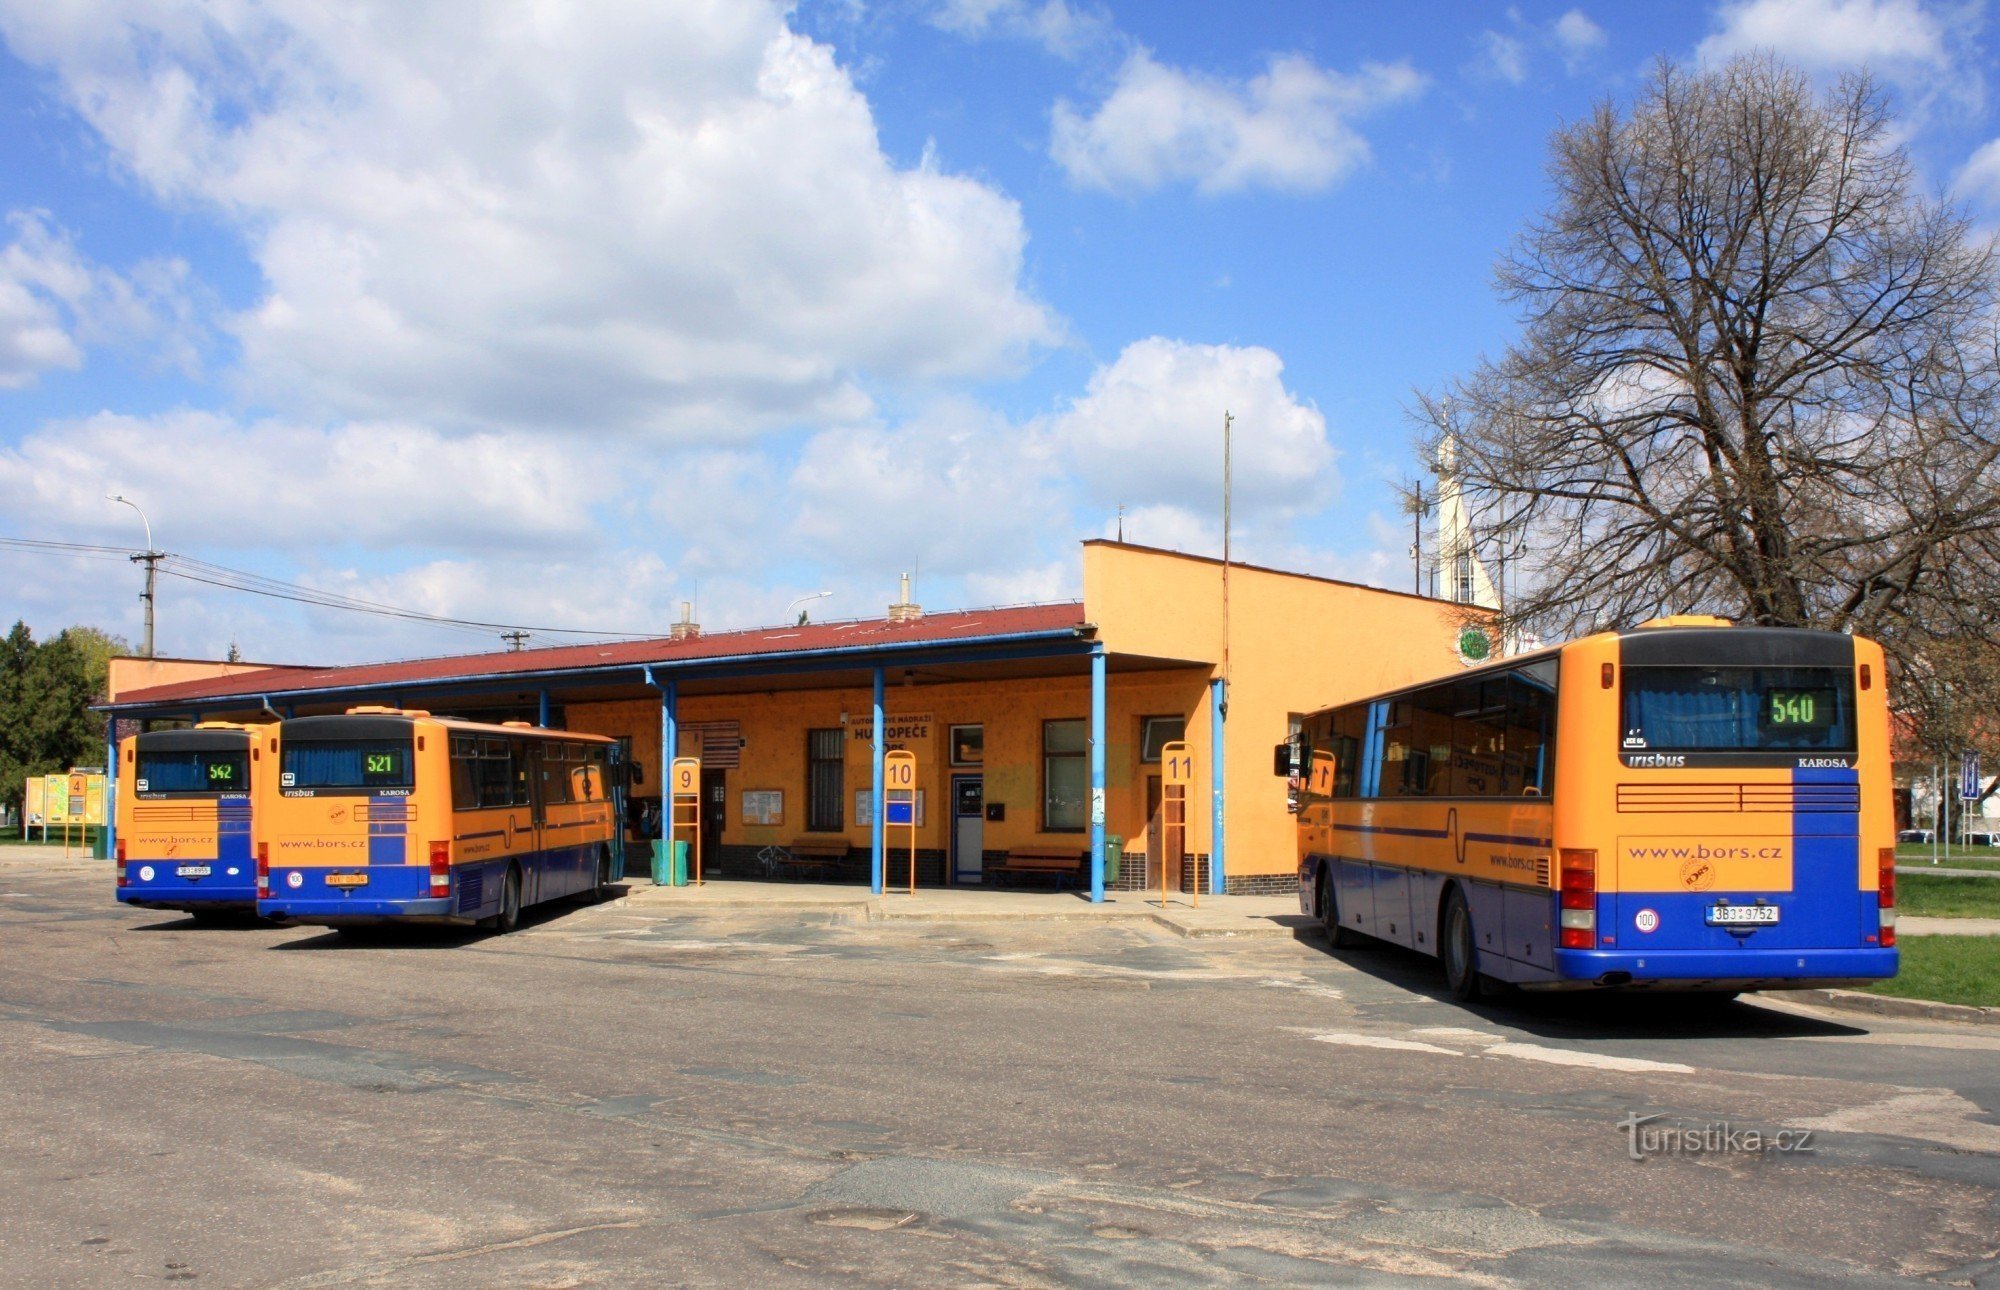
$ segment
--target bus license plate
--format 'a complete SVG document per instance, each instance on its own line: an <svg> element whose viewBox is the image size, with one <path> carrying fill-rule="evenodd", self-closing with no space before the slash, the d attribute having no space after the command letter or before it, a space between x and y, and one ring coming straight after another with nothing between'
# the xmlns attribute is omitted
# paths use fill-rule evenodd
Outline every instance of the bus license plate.
<svg viewBox="0 0 2000 1290"><path fill-rule="evenodd" d="M211 867L206 865L183 865L176 868L176 876L184 878L194 878L211 876Z"/></svg>
<svg viewBox="0 0 2000 1290"><path fill-rule="evenodd" d="M1708 907L1706 921L1711 926L1750 926L1774 924L1779 921L1779 908L1773 905L1719 905Z"/></svg>
<svg viewBox="0 0 2000 1290"><path fill-rule="evenodd" d="M327 876L326 883L329 887L339 887L348 888L365 886L368 882L368 875L364 873L335 873Z"/></svg>

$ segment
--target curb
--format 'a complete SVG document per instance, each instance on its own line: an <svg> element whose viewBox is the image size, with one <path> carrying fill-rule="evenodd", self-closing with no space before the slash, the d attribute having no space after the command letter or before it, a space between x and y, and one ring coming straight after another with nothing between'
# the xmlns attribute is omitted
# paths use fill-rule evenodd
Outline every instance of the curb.
<svg viewBox="0 0 2000 1290"><path fill-rule="evenodd" d="M1148 917L1155 923L1189 939L1269 938L1295 939L1298 927L1306 924L1302 917L1299 925L1279 921L1262 921L1243 926L1227 926L1208 924L1195 924L1174 919L1171 915L1152 913Z"/></svg>
<svg viewBox="0 0 2000 1290"><path fill-rule="evenodd" d="M948 923L1141 923L1159 927L1189 939L1293 939L1299 927L1311 924L1304 916L1257 916L1238 923L1197 922L1186 916L1141 908L1101 909L1082 907L1071 910L947 910L902 906L871 896L841 901L811 900L705 898L683 903L662 897L648 898L637 890L613 903L612 908L673 909L683 912L765 910L812 910L882 922Z"/></svg>
<svg viewBox="0 0 2000 1290"><path fill-rule="evenodd" d="M1807 989L1763 992L1764 997L1835 1010L1896 1018L1930 1020L2000 1026L2000 1008L1964 1005L1879 995L1844 989Z"/></svg>

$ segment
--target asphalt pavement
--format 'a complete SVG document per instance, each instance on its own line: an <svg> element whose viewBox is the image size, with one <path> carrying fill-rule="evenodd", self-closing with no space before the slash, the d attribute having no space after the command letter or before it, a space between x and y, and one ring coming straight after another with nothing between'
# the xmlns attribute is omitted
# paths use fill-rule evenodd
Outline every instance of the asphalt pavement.
<svg viewBox="0 0 2000 1290"><path fill-rule="evenodd" d="M931 922L798 907L692 909L637 900L545 910L509 938L404 929L360 942L316 929L211 926L114 905L101 865L0 858L0 1281L23 1284L526 1285L1213 1285L1480 1278L1501 1285L1587 1279L1641 1285L2000 1280L2000 1035L1994 1028L1856 1017L1783 1004L1560 996L1468 1008L1444 998L1431 962L1391 949L1331 952L1313 936L1191 939L1149 922Z"/></svg>

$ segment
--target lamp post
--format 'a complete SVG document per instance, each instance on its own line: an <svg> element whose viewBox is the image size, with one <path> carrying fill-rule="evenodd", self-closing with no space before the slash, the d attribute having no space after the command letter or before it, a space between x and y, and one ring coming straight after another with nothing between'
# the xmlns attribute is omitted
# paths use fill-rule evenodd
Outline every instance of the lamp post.
<svg viewBox="0 0 2000 1290"><path fill-rule="evenodd" d="M834 593L829 590L814 592L793 600L787 607L787 616L789 617L792 609L816 600L829 597ZM801 611L796 625L802 626L806 624L809 611Z"/></svg>
<svg viewBox="0 0 2000 1290"><path fill-rule="evenodd" d="M150 658L154 656L155 622L155 587L157 563L165 554L154 549L150 528L150 522L142 508L122 494L109 494L107 500L129 506L139 513L145 533L146 547L144 553L131 555L131 561L145 564L145 582L141 598L144 603L144 626L142 656Z"/></svg>

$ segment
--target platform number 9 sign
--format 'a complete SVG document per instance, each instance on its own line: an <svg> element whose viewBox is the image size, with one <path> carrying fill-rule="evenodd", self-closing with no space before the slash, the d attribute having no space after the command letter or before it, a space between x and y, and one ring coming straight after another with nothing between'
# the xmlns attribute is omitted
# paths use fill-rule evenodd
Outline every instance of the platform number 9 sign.
<svg viewBox="0 0 2000 1290"><path fill-rule="evenodd" d="M699 764L694 758L676 758L672 765L673 791L675 795L697 795L699 791Z"/></svg>

